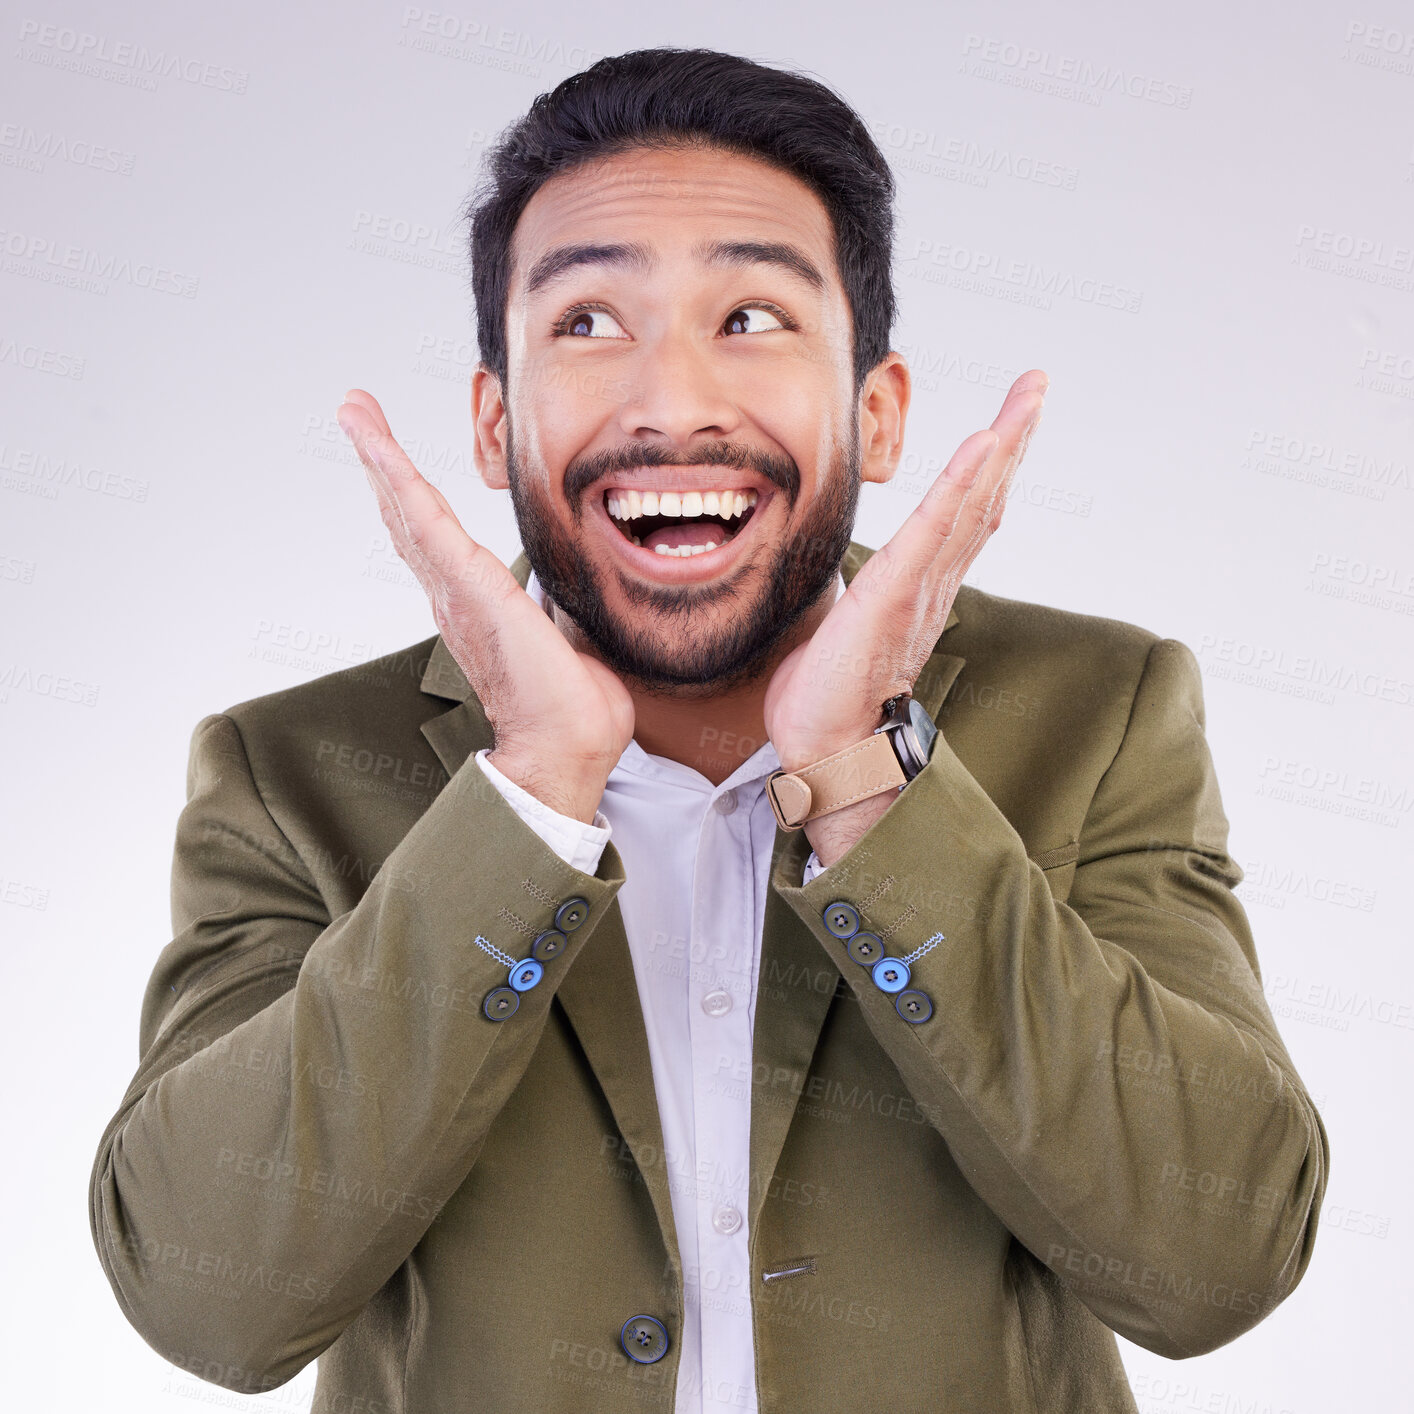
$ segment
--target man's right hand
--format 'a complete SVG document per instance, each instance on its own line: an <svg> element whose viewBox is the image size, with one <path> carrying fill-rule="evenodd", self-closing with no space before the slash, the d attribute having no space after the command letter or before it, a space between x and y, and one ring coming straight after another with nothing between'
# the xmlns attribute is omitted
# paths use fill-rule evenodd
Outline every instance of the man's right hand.
<svg viewBox="0 0 1414 1414"><path fill-rule="evenodd" d="M379 404L370 393L353 388L336 417L364 465L395 548L426 591L439 632L477 696L496 736L491 758L499 770L555 810L591 824L608 777L632 737L635 719L633 701L622 681L602 662L573 648L551 619L494 554L468 536L442 494L420 475L393 436Z"/></svg>

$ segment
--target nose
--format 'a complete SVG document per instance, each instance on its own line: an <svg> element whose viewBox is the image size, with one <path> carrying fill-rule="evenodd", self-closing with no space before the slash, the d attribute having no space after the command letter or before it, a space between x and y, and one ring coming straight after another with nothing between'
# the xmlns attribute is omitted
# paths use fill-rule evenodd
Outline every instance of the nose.
<svg viewBox="0 0 1414 1414"><path fill-rule="evenodd" d="M715 367L710 348L685 331L670 331L646 350L631 384L630 394L619 413L620 428L627 436L638 439L660 437L684 447L696 437L728 437L738 429L741 419L719 368Z"/></svg>

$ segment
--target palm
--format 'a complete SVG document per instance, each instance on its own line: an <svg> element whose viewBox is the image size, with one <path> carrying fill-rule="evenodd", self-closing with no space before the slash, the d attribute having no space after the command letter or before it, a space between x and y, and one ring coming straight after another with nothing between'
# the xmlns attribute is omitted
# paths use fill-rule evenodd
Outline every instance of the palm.
<svg viewBox="0 0 1414 1414"><path fill-rule="evenodd" d="M1032 370L1015 380L991 429L968 436L896 534L866 561L810 638L785 657L770 682L763 706L766 731L786 769L793 770L856 743L880 724L882 703L900 692L911 691L941 632L966 571L1001 520L1009 485L1038 422L1048 380L1041 370Z"/></svg>
<svg viewBox="0 0 1414 1414"><path fill-rule="evenodd" d="M574 649L541 607L534 602L500 559L469 536L438 489L420 475L394 438L377 400L363 390L353 390L339 412L340 423L361 457L395 547L426 591L438 629L498 733L509 723L519 731L542 733L568 755L616 760L634 733L633 700L620 679L601 662Z"/></svg>

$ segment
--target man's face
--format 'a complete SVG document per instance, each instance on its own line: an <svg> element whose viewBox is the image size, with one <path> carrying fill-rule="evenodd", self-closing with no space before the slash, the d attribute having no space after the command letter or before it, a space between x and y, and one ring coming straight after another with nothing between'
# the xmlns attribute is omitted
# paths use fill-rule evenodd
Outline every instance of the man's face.
<svg viewBox="0 0 1414 1414"><path fill-rule="evenodd" d="M785 635L832 587L853 529L860 477L858 401L853 387L850 310L836 270L832 224L822 202L801 181L753 159L715 149L628 152L550 180L530 200L516 227L507 314L508 373L504 412L505 471L526 556L550 599L571 618L606 665L648 690L681 697L712 695L765 676Z"/></svg>

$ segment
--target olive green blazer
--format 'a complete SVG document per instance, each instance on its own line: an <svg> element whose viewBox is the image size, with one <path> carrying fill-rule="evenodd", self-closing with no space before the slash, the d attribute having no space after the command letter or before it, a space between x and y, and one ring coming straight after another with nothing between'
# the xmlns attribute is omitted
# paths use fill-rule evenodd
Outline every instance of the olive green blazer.
<svg viewBox="0 0 1414 1414"><path fill-rule="evenodd" d="M1210 1351L1254 1326L1292 1290L1309 1262L1329 1158L1326 1134L1265 1003L1205 731L1200 671L1188 647L1131 625L963 589L914 691L941 726L931 760L847 855L805 887L806 834L777 832L764 928L751 1075L750 1294L760 1408L771 1411L1086 1411L1134 1411L1112 1331L1173 1359ZM205 1380L248 1393L284 1383L319 1356L315 1411L374 1414L672 1409L683 1315L682 1279L647 1042L617 896L626 874L611 841L593 877L566 865L517 815L472 759L493 737L475 695L438 637L380 659L236 705L196 725L172 871L174 938L157 956L140 1012L140 1065L100 1143L90 1183L92 1238L124 1315L157 1352ZM913 964L913 985L933 1001L929 1020L908 1022L824 921L839 902L900 956L940 931L945 938ZM583 917L511 1016L489 1020L482 1003L508 976L477 937L520 959L540 933ZM625 1321L644 1314L662 1321L669 1347L655 1364L629 1361L619 1343ZM853 542L841 568L848 581L873 550Z"/></svg>

